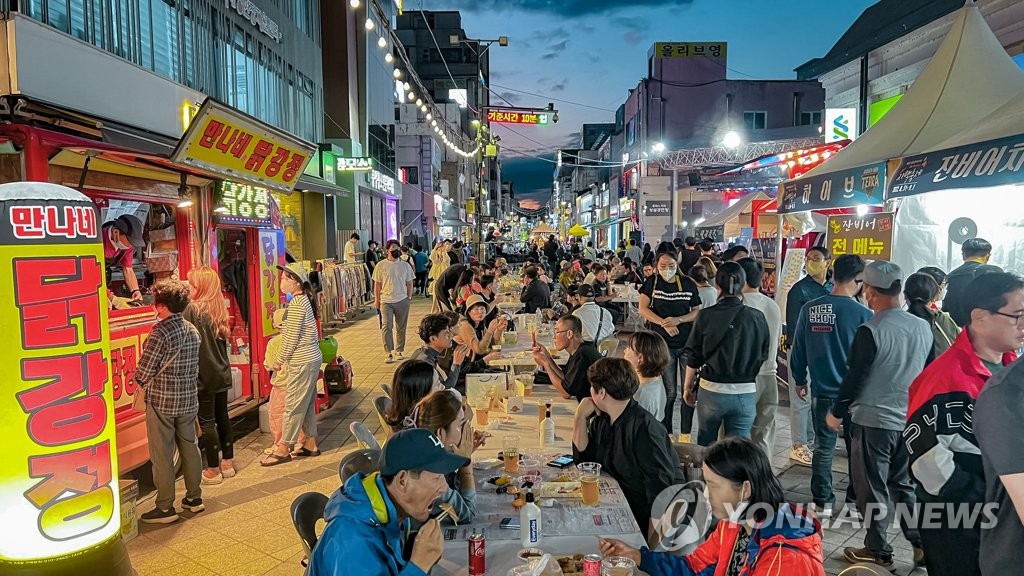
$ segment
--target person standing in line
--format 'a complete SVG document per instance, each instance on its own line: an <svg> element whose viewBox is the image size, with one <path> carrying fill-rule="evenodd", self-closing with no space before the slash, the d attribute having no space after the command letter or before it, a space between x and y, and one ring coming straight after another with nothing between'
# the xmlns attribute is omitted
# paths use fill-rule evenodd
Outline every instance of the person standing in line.
<svg viewBox="0 0 1024 576"><path fill-rule="evenodd" d="M975 404L973 423L982 458L986 486L985 501L998 505L994 524L982 530L980 547L981 575L986 576L1017 574L1024 565L1024 490L1024 453L1021 449L1019 422L1024 421L1024 362L1019 360L995 374L986 384ZM1000 308L981 311L976 304L971 312L973 321L975 315L984 315L988 322L1001 322L999 330L1016 341L1016 347L1024 346L1024 300L1020 295L1018 282L1015 293ZM986 359L986 367L991 367L993 356ZM973 287L980 279L970 285L968 292L973 296Z"/></svg>
<svg viewBox="0 0 1024 576"><path fill-rule="evenodd" d="M775 418L778 405L777 356L782 327L781 312L776 302L760 292L764 271L762 264L753 258L744 258L738 261L746 276L746 283L743 289L743 303L760 311L765 317L769 331L769 356L763 363L756 379L757 388L756 413L751 435L752 440L762 448L770 460L774 453L775 431Z"/></svg>
<svg viewBox="0 0 1024 576"><path fill-rule="evenodd" d="M792 287L787 295L786 310L785 347L789 354L790 375L789 382L790 416L792 443L789 459L803 466L811 466L813 453L811 448L815 439L814 423L811 414L812 397L808 395L801 396L796 392L797 386L793 379L792 356L793 340L801 310L809 301L826 296L833 290L832 281L827 277L831 261L831 254L827 248L818 246L807 249L805 257L805 269L807 274Z"/></svg>
<svg viewBox="0 0 1024 576"><path fill-rule="evenodd" d="M384 347L387 354L386 363L391 364L397 359L403 361L409 311L411 300L413 282L415 278L412 267L407 263L400 260L401 248L397 240L392 239L387 242L386 260L379 263L373 273L374 291L374 305L380 312L383 318L382 334ZM397 323L397 338L394 336Z"/></svg>
<svg viewBox="0 0 1024 576"><path fill-rule="evenodd" d="M272 367L274 372L284 372L286 394L281 442L276 443L275 450L261 461L261 466L273 466L291 461L293 457L308 457L321 455L316 442L317 428L315 405L317 379L323 358L319 346L319 333L313 292L305 268L299 263L291 263L285 267L279 266L281 291L293 295L287 309L278 362ZM292 452L297 443L300 447Z"/></svg>
<svg viewBox="0 0 1024 576"><path fill-rule="evenodd" d="M1024 346L1024 329L999 314L1002 309L1024 311L1024 281L1010 273L983 274L969 285L972 300L969 323L947 351L934 360L911 385L906 426L903 437L909 456L909 470L916 484L916 500L926 508L930 522L920 528L928 576L981 576L980 547L983 532L979 524L963 525L955 511L965 506L979 508L986 503L984 466L978 440L969 422L979 422L976 401L987 380L1018 359L1015 351Z"/></svg>
<svg viewBox="0 0 1024 576"><path fill-rule="evenodd" d="M199 405L198 417L202 433L201 442L207 465L201 481L205 484L220 484L224 479L233 477L235 473L233 466L233 433L228 411L228 391L233 387L228 352L228 342L231 332L228 314L222 293L219 276L211 267L199 266L188 273L188 279L192 290L191 301L183 314L183 318L197 328L200 334L199 375L198 383Z"/></svg>
<svg viewBox="0 0 1024 576"><path fill-rule="evenodd" d="M428 278L432 285L432 290L435 297L433 303L431 312L434 313L441 311L441 303L438 299L436 290L438 278L447 270L450 265L450 261L449 252L451 248L450 241L446 240L436 244L430 256L431 267L430 268Z"/></svg>
<svg viewBox="0 0 1024 576"><path fill-rule="evenodd" d="M685 245L679 253L679 270L685 275L689 275L690 269L695 266L701 257L701 253L697 248L697 240L692 236L687 236L684 242Z"/></svg>
<svg viewBox="0 0 1024 576"><path fill-rule="evenodd" d="M187 492L181 502L182 508L194 513L204 510L201 487L202 465L196 438L195 422L199 409L198 394L200 335L197 329L181 316L189 303L189 288L185 283L166 279L155 284L152 290L158 321L145 341L134 376L146 399L146 424L150 457L157 494L154 509L141 515L141 522L165 524L177 521L179 517L174 507L175 487L174 453L176 448L180 458Z"/></svg>
<svg viewBox="0 0 1024 576"><path fill-rule="evenodd" d="M709 446L717 440L720 428L724 429L725 436L750 437L756 414L757 376L768 357L770 333L764 315L759 311L743 304L741 293L746 281L742 266L734 262L726 262L719 268L716 282L720 291L720 298L716 305L701 311L689 336L684 352L687 364L684 385L684 402L689 406L697 406L698 424L698 445ZM701 370L701 401L697 404L696 371Z"/></svg>
<svg viewBox="0 0 1024 576"><path fill-rule="evenodd" d="M358 251L358 244L360 240L360 237L358 233L353 232L350 237L350 241L346 242L344 254L344 263L350 263L357 262L357 258L364 255L364 253Z"/></svg>
<svg viewBox="0 0 1024 576"><path fill-rule="evenodd" d="M834 505L832 467L837 438L826 422L838 398L840 386L847 372L848 354L858 328L871 318L872 312L855 299L861 289L865 264L862 258L856 255L843 255L835 260L832 293L810 301L800 312L795 323L790 354L791 385L797 398L814 398L811 403L816 445L811 465L812 471L811 492L817 514L828 514ZM846 421L847 432L845 439L847 454L851 454L850 421ZM852 485L847 491L846 502L856 503Z"/></svg>
<svg viewBox="0 0 1024 576"><path fill-rule="evenodd" d="M557 277L559 257L558 255L560 248L555 236L551 234L543 246L543 254L547 259L548 266L547 269L551 277Z"/></svg>
<svg viewBox="0 0 1024 576"><path fill-rule="evenodd" d="M991 243L981 238L972 238L963 242L961 249L964 264L950 272L947 277L947 291L942 306L943 311L949 313L959 328L964 326L969 322L970 313L966 308L971 300L971 296L966 290L968 285L979 275L986 272L1002 272L1000 268L988 265L993 248Z"/></svg>
<svg viewBox="0 0 1024 576"><path fill-rule="evenodd" d="M921 374L931 353L933 337L927 323L901 308L902 271L896 264L878 259L866 265L864 272L864 296L875 315L857 330L849 355L848 368L832 411L827 417L827 426L837 433L848 411L852 419L850 469L860 512L865 521L866 532L863 548L846 547L843 555L849 563L872 562L888 567L893 565L893 547L888 543L887 531L894 515L894 504L913 510L916 505L914 487L909 475L909 456L903 437L908 409L910 384ZM906 514L898 514L904 535L914 548L914 564L922 567L925 561L920 532L908 523ZM812 302L806 308L813 309L817 302Z"/></svg>
<svg viewBox="0 0 1024 576"><path fill-rule="evenodd" d="M634 396L639 405L647 410L660 422L664 420L664 414L667 401L663 379L663 374L669 362L669 350L663 338L657 334L647 331L639 331L631 335L623 356L636 370L639 380L639 387Z"/></svg>
<svg viewBox="0 0 1024 576"><path fill-rule="evenodd" d="M710 280L713 276L705 266L700 264L697 264L691 267L687 276L694 281L698 288L698 292L701 302L701 309L708 308L717 303L718 296L718 292L716 288L712 286Z"/></svg>
<svg viewBox="0 0 1024 576"><path fill-rule="evenodd" d="M933 345L932 358L937 358L952 346L960 330L948 314L932 307L941 291L933 276L919 272L908 276L904 290L904 298L907 304L907 310L928 323L932 331L933 337Z"/></svg>
<svg viewBox="0 0 1024 576"><path fill-rule="evenodd" d="M417 293L425 297L428 297L427 288L427 280L429 255L421 249L420 245L416 245L412 252L412 259L414 264L415 274L415 288Z"/></svg>
<svg viewBox="0 0 1024 576"><path fill-rule="evenodd" d="M264 454L271 454L282 437L286 393L284 369L275 372L272 367L278 363L283 339L281 332L284 328L286 308L278 308L274 313L272 323L273 327L278 330L278 334L273 337L268 341L264 358L264 368L271 373L271 383L272 387L268 404L268 417L270 430L274 440L273 445L264 450Z"/></svg>
<svg viewBox="0 0 1024 576"><path fill-rule="evenodd" d="M648 328L663 338L669 349L669 360L663 378L666 390L666 405L662 422L669 434L673 432L673 412L681 381L680 371L685 371L686 359L684 355L684 349L702 302L698 294L698 287L692 280L679 274L675 254L664 252L658 255L656 263L658 273L647 280L640 289L638 311L647 322ZM683 437L682 441L688 442L693 425L694 410L683 402L680 411L680 433Z"/></svg>

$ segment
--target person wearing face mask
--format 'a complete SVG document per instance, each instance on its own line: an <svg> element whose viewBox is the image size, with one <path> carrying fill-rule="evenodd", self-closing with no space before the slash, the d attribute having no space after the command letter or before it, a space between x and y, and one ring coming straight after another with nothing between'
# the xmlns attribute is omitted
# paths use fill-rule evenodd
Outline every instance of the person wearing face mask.
<svg viewBox="0 0 1024 576"><path fill-rule="evenodd" d="M822 529L820 523L800 508L786 502L783 488L775 476L769 459L758 446L748 439L732 437L717 442L708 448L704 456L703 470L706 484L705 493L713 515L720 519L713 534L690 555L677 556L670 552L656 552L644 547L638 550L616 539L601 539L599 549L604 556L623 556L633 559L641 571L652 576L742 575L747 576L824 576L822 541Z"/></svg>
<svg viewBox="0 0 1024 576"><path fill-rule="evenodd" d="M785 349L790 352L790 363L792 363L792 350L795 331L801 310L807 302L828 295L833 289L832 281L827 278L832 256L827 248L818 246L807 249L805 260L805 269L808 274L793 285L787 296L785 312ZM797 387L790 377L789 387L790 415L792 446L789 457L792 461L804 466L812 466L812 452L811 447L814 443L815 435L811 411L811 396L799 396L796 392Z"/></svg>
<svg viewBox="0 0 1024 576"><path fill-rule="evenodd" d="M384 347L388 355L386 361L388 363L403 359L409 310L415 277L412 267L407 263L400 260L401 246L397 240L392 239L387 242L387 259L376 266L373 273L374 291L374 306L379 310L382 317L382 330ZM397 343L395 337L395 324L397 324Z"/></svg>
<svg viewBox="0 0 1024 576"><path fill-rule="evenodd" d="M124 281L131 293L131 299L135 301L142 301L142 293L133 266L135 248L145 247L145 242L143 238L143 225L140 219L132 215L125 214L103 225L101 235L104 246L104 256L108 268L112 266L121 266Z"/></svg>
<svg viewBox="0 0 1024 576"><path fill-rule="evenodd" d="M646 321L648 328L663 337L669 349L669 362L663 376L666 392L666 408L662 422L669 434L673 434L673 414L675 401L679 394L680 371L685 365L684 348L701 305L698 286L689 278L679 274L676 256L670 252L662 252L656 259L657 275L648 278L640 289L639 312ZM683 441L688 441L693 425L693 408L682 403L680 432L684 437Z"/></svg>
<svg viewBox="0 0 1024 576"><path fill-rule="evenodd" d="M725 262L719 268L716 280L721 295L716 305L701 311L689 336L684 353L687 359L686 376L683 387L685 403L690 406L697 405L698 419L698 445L708 446L716 440L722 427L726 436L750 437L756 414L757 376L770 353L770 332L764 314L759 310L743 304L742 291L747 281L742 267L734 262ZM696 375L699 368L701 375L700 383L701 393L699 406L696 401Z"/></svg>

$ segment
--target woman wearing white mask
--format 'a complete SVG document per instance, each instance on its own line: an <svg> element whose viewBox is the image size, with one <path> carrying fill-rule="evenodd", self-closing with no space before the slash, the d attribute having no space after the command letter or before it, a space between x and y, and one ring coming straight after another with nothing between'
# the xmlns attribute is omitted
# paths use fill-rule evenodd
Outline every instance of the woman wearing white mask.
<svg viewBox="0 0 1024 576"><path fill-rule="evenodd" d="M748 439L730 437L709 446L705 455L703 468L706 484L706 495L714 516L721 519L712 535L690 555L680 557L668 552L654 552L645 547L638 550L618 540L600 540L600 551L605 556L624 556L632 559L642 571L653 576L712 574L719 576L823 576L822 530L819 522L801 509L786 502L783 489L774 474L769 460L759 447Z"/></svg>
<svg viewBox="0 0 1024 576"><path fill-rule="evenodd" d="M675 253L668 251L659 253L656 259L657 274L648 277L640 289L639 312L646 321L649 329L662 337L669 347L669 361L663 377L666 393L666 406L662 422L669 434L673 434L673 411L675 400L679 396L680 370L685 370L685 359L682 353L702 302L698 287L693 280L679 273ZM688 442L692 427L694 409L682 403L680 433L685 436L684 441Z"/></svg>

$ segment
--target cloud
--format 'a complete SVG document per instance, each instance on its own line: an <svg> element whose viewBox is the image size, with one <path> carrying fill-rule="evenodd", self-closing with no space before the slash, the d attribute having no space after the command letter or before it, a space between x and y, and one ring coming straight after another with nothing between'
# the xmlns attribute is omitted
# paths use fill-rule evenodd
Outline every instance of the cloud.
<svg viewBox="0 0 1024 576"><path fill-rule="evenodd" d="M623 37L625 42L632 45L636 45L643 42L648 32L648 23L644 20L640 18L622 18L619 23L625 30Z"/></svg>
<svg viewBox="0 0 1024 576"><path fill-rule="evenodd" d="M550 50L559 51L563 51L567 48L569 41L564 39L563 41L553 44L548 47Z"/></svg>
<svg viewBox="0 0 1024 576"><path fill-rule="evenodd" d="M549 53L542 54L541 59L547 61L552 60L558 57L559 54L555 52L549 52Z"/></svg>
<svg viewBox="0 0 1024 576"><path fill-rule="evenodd" d="M564 91L567 89L569 82L569 78L564 78L560 81L550 86L549 90L555 92L559 92Z"/></svg>
<svg viewBox="0 0 1024 576"><path fill-rule="evenodd" d="M649 8L654 9L691 5L694 0L633 0L627 4L619 0L448 0L442 3L446 8L464 10L468 12L523 11L543 12L566 18L573 18L607 14L627 8L632 10Z"/></svg>
<svg viewBox="0 0 1024 576"><path fill-rule="evenodd" d="M601 59L598 55L594 54L589 54L586 56L589 62L593 63L597 63L601 61Z"/></svg>
<svg viewBox="0 0 1024 576"><path fill-rule="evenodd" d="M541 206L539 199L524 199L522 200L518 200L519 207L526 210L538 210ZM534 190L530 192L535 192Z"/></svg>
<svg viewBox="0 0 1024 576"><path fill-rule="evenodd" d="M521 101L521 96L512 92L506 91L499 94L500 98L510 103L515 104Z"/></svg>
<svg viewBox="0 0 1024 576"><path fill-rule="evenodd" d="M577 131L568 134L565 138L565 148L571 148L579 145L582 133Z"/></svg>

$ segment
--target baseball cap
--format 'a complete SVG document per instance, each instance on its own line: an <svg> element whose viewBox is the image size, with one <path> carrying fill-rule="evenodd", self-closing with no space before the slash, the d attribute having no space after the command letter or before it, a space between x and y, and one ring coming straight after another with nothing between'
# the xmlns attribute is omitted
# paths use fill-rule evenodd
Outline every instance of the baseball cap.
<svg viewBox="0 0 1024 576"><path fill-rule="evenodd" d="M468 464L470 459L449 452L438 438L428 430L419 428L411 428L397 432L385 443L380 456L380 473L385 476L394 476L402 471L421 470L439 474L449 474Z"/></svg>
<svg viewBox="0 0 1024 576"><path fill-rule="evenodd" d="M864 282L873 287L883 289L890 289L895 282L902 281L903 277L902 271L900 267L894 263L882 260L875 260L867 264L864 271Z"/></svg>
<svg viewBox="0 0 1024 576"><path fill-rule="evenodd" d="M581 284L577 290L577 296L591 298L595 296L595 291L592 285L588 284Z"/></svg>
<svg viewBox="0 0 1024 576"><path fill-rule="evenodd" d="M284 266L276 266L279 270L288 272L299 278L300 282L304 283L308 281L308 274L304 266L300 263L296 262L292 262Z"/></svg>
<svg viewBox="0 0 1024 576"><path fill-rule="evenodd" d="M132 246L137 247L145 247L145 242L142 235L143 229L143 224L140 219L133 215L125 214L120 216L113 221L113 227L127 237Z"/></svg>
<svg viewBox="0 0 1024 576"><path fill-rule="evenodd" d="M482 296L477 294L472 294L465 302L465 309L467 312L475 306L482 305L488 308L488 303Z"/></svg>

